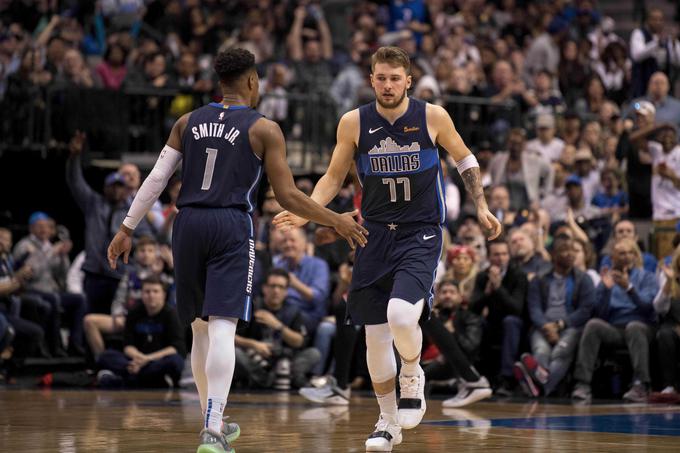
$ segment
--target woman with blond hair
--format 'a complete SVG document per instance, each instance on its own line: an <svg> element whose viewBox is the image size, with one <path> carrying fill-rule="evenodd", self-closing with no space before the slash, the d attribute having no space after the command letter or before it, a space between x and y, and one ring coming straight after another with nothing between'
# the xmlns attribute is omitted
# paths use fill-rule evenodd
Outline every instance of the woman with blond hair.
<svg viewBox="0 0 680 453"><path fill-rule="evenodd" d="M661 371L661 379L663 390L658 394L652 394L651 401L657 401L680 402L680 397L675 386L677 376L676 371L680 357L680 249L676 249L670 266L662 265L663 272L660 277L661 283L660 289L653 302L655 310L661 316L661 324L656 336L658 344L657 352Z"/></svg>

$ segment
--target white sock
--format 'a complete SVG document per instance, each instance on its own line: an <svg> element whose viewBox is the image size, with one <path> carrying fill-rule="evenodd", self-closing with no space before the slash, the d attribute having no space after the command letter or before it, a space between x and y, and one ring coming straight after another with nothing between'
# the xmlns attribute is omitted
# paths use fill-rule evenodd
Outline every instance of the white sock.
<svg viewBox="0 0 680 453"><path fill-rule="evenodd" d="M237 323L237 318L225 318L211 317L208 322L209 342L209 348L206 361L207 391L207 404L204 427L213 432L219 433L222 425L222 418L234 372L235 362L234 340Z"/></svg>
<svg viewBox="0 0 680 453"><path fill-rule="evenodd" d="M398 412L396 396L396 391L394 388L392 391L386 394L382 395L376 395L377 400L380 408L381 413L385 419L391 423L396 424L397 422L397 412Z"/></svg>
<svg viewBox="0 0 680 453"><path fill-rule="evenodd" d="M420 355L417 356L419 357L410 362L406 362L402 356L401 361L401 370L400 374L404 376L417 376L419 373L419 361Z"/></svg>
<svg viewBox="0 0 680 453"><path fill-rule="evenodd" d="M193 376L198 390L202 414L205 416L207 404L207 389L206 362L209 346L208 323L200 319L196 319L191 325L193 334L191 354L191 364Z"/></svg>

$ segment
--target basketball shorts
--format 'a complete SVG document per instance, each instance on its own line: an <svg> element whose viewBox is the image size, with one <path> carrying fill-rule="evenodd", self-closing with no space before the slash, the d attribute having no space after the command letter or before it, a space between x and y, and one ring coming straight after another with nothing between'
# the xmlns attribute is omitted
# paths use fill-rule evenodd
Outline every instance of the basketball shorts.
<svg viewBox="0 0 680 453"><path fill-rule="evenodd" d="M347 307L347 322L354 325L377 324L387 323L387 304L391 298L399 298L414 304L424 298L423 319L428 319L433 297L433 283L442 248L442 230L439 225L418 223L401 225L376 223L365 221L364 226L369 231L368 242L364 248L357 247Z"/></svg>
<svg viewBox="0 0 680 453"><path fill-rule="evenodd" d="M182 207L177 215L173 226L172 245L174 263L178 313L183 324L188 324L199 318L207 320L209 316L232 317L249 321L252 313L253 278L255 262L255 251L252 219L247 212L230 208L214 208Z"/></svg>

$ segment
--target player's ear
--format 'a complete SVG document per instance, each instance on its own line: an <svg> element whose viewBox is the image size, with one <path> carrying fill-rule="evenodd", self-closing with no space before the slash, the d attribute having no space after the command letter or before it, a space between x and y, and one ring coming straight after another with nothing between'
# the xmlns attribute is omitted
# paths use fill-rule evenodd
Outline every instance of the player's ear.
<svg viewBox="0 0 680 453"><path fill-rule="evenodd" d="M374 77L373 73L370 73L370 79L371 87L375 88L374 81Z"/></svg>
<svg viewBox="0 0 680 453"><path fill-rule="evenodd" d="M406 80L407 84L406 88L407 90L411 88L412 82L412 77L411 75L407 75Z"/></svg>

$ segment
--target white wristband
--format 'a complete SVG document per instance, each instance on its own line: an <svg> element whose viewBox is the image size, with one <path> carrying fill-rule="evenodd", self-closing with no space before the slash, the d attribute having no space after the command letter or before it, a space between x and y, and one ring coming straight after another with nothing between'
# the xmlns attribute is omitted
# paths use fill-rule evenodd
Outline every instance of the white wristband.
<svg viewBox="0 0 680 453"><path fill-rule="evenodd" d="M123 225L134 230L156 201L165 188L170 177L174 174L182 159L182 153L167 145L164 146L154 167L138 191L134 199L126 217L123 222Z"/></svg>
<svg viewBox="0 0 680 453"><path fill-rule="evenodd" d="M471 168L480 167L476 158L473 154L470 154L465 157L456 163L457 170L461 176L463 172Z"/></svg>

